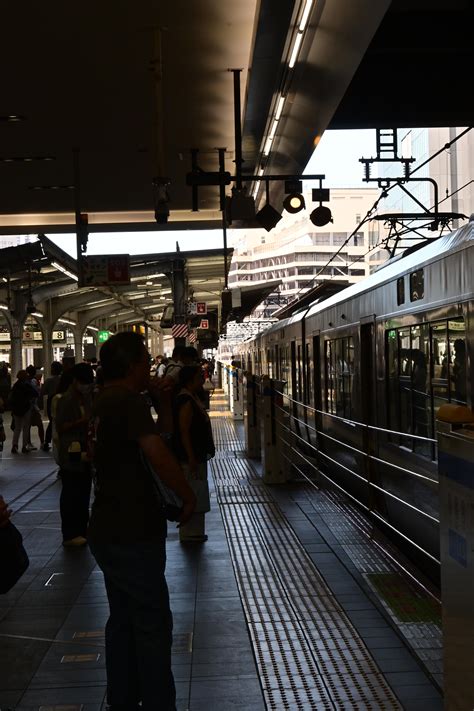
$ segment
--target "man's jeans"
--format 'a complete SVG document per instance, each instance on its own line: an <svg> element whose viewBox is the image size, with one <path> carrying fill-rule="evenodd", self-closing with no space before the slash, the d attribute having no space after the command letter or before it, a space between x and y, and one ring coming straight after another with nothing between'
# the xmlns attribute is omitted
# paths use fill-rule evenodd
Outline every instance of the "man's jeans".
<svg viewBox="0 0 474 711"><path fill-rule="evenodd" d="M106 627L107 703L134 707L141 700L143 711L174 711L176 696L174 681L171 668L172 621L165 571L166 560L165 537L161 540L128 544L90 543L91 550L104 575L110 610L110 614Z"/></svg>

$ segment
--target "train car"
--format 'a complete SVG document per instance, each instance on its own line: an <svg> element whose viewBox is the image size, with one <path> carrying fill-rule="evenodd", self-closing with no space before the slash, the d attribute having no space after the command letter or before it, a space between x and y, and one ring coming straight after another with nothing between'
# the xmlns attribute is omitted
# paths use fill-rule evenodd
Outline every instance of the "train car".
<svg viewBox="0 0 474 711"><path fill-rule="evenodd" d="M434 580L439 576L438 486L436 439L436 413L442 404L448 402L473 407L472 340L473 325L474 223L472 219L466 226L391 260L365 279L271 327L252 342L243 344L242 352L253 352L252 370L287 382L285 397L294 435L293 444L322 473L372 514L379 525L396 537L397 541Z"/></svg>

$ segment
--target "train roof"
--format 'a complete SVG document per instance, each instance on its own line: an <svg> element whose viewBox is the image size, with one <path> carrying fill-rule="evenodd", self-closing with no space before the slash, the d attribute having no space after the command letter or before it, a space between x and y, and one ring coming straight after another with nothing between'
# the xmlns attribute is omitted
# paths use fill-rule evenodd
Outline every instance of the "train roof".
<svg viewBox="0 0 474 711"><path fill-rule="evenodd" d="M472 218L468 224L451 233L432 241L425 246L405 256L401 256L389 261L378 270L364 279L344 289L320 303L313 304L307 313L307 317L329 306L346 301L366 291L382 285L408 272L413 271L433 261L443 258L448 254L467 248L474 240L474 222Z"/></svg>
<svg viewBox="0 0 474 711"><path fill-rule="evenodd" d="M330 306L354 297L359 294L388 282L399 276L437 259L443 258L447 254L469 247L474 240L474 220L471 216L470 221L459 229L432 241L423 247L405 256L401 255L389 261L368 277L346 288L329 298L314 302L310 307L297 312L292 316L277 322L254 337L256 338L272 333L301 320L306 316L310 316Z"/></svg>

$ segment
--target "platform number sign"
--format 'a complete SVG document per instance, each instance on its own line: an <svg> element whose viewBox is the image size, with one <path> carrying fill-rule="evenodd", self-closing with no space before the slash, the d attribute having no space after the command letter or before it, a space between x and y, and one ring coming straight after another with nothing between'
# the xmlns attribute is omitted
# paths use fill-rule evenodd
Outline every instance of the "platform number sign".
<svg viewBox="0 0 474 711"><path fill-rule="evenodd" d="M110 332L108 331L99 331L98 334L98 341L99 343L103 343L107 341L110 335Z"/></svg>

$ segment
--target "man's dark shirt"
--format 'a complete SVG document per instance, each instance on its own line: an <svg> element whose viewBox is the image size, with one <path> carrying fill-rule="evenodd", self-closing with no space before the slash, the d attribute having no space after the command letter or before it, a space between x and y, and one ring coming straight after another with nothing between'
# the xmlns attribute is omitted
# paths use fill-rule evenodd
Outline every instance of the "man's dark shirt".
<svg viewBox="0 0 474 711"><path fill-rule="evenodd" d="M106 388L97 396L93 409L96 437L94 449L94 463L96 471L96 496L93 504L88 536L94 542L129 543L154 540L166 536L166 522L155 494L150 476L143 465L138 440L143 435L156 434L156 428L147 403L143 396L122 386L111 386Z"/></svg>

